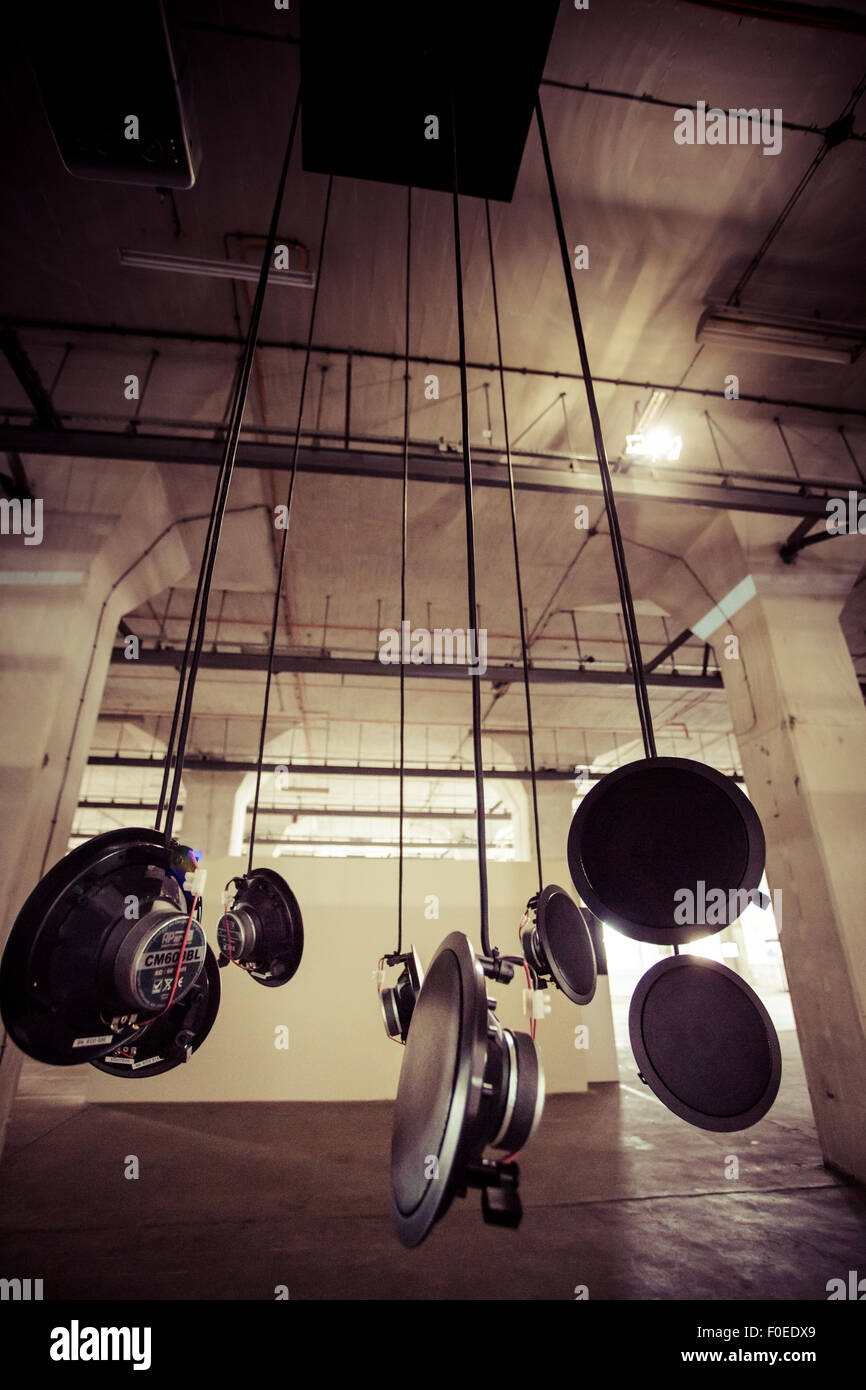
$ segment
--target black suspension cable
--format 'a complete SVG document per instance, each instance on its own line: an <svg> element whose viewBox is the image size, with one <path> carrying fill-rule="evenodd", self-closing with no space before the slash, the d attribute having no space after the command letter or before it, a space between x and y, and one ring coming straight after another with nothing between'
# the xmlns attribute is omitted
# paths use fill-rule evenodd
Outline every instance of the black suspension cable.
<svg viewBox="0 0 866 1390"><path fill-rule="evenodd" d="M323 266L329 211L333 182L333 174L328 181L323 220L318 270L314 291L306 346L292 458L285 524L281 546L277 580L275 589L268 654L268 661L256 773L256 781L250 832L248 873L252 871L264 752L273 670L276 635L291 514L294 494L302 419L312 350L312 342Z"/></svg>
<svg viewBox="0 0 866 1390"><path fill-rule="evenodd" d="M510 496L513 548L518 604L527 722L536 851L538 872L539 892L543 891L543 877L534 744L525 613L520 565L515 492L507 412L499 311L489 204L489 200L485 199L486 222L497 347L499 379Z"/></svg>
<svg viewBox="0 0 866 1390"><path fill-rule="evenodd" d="M536 92L535 110L564 272L588 403L608 522L629 654L634 680L637 705L645 754L648 758L657 756L649 698L644 674L636 619L610 472L607 460L584 334L580 317L571 265L547 138L540 98Z"/></svg>
<svg viewBox="0 0 866 1390"><path fill-rule="evenodd" d="M177 749L164 833L166 846L170 843L182 776L185 751L197 675L206 626L208 602L223 518L240 435L268 277L277 237L277 229L301 105L301 93L299 88L279 181L239 373L215 493L215 502L199 579L200 608L194 648L190 664L177 740ZM172 755L170 748L167 753L167 763Z"/></svg>
<svg viewBox="0 0 866 1390"><path fill-rule="evenodd" d="M220 470L215 488L195 594L182 658L170 732L166 747L166 754L154 828L159 832L168 785L170 772L173 766L173 754L183 698L193 634L197 619L207 556L209 552L215 519L218 498L220 493L222 474Z"/></svg>
<svg viewBox="0 0 866 1390"><path fill-rule="evenodd" d="M452 177L452 205L453 213L459 355L466 533L470 655L477 655L478 642L473 490L472 483L468 409L468 389L460 234L455 105L453 79L450 89ZM489 936L485 809L481 731L480 679L470 670L472 694L474 773L475 777L480 903L480 930L483 955L489 956L491 952Z"/></svg>
<svg viewBox="0 0 866 1390"><path fill-rule="evenodd" d="M404 340L405 344L404 377L403 450L402 512L401 523L401 615L400 638L401 653L400 674L400 727L399 826L398 901L398 935L397 954L402 954L404 851L404 778L405 744L405 653L403 649L404 624L406 620L406 579L407 557L409 450L409 402L410 292L412 211L412 190L410 185L407 189L407 227Z"/></svg>

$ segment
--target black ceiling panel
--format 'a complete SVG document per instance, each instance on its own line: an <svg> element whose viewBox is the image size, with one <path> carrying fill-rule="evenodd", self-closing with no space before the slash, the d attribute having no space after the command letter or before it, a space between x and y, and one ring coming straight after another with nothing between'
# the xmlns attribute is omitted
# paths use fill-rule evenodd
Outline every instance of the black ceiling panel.
<svg viewBox="0 0 866 1390"><path fill-rule="evenodd" d="M437 190L452 189L450 94L453 83L458 150L458 183L460 193L510 202L514 191L537 90L558 9L557 0L536 0L521 9L449 0L431 7L388 0L371 8L333 0L306 0L301 11L301 52L303 100L303 163L306 170ZM428 138L430 115L439 119L438 138Z"/></svg>

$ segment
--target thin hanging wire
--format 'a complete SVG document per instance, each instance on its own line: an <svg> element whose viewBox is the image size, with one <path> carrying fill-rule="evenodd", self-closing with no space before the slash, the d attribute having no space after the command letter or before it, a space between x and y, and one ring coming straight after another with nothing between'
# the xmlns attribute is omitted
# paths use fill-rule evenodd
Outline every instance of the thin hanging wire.
<svg viewBox="0 0 866 1390"><path fill-rule="evenodd" d="M454 87L452 78L450 89L452 178L452 197L456 282L456 300L458 329L465 511L467 546L467 569L470 641L476 651L478 638L477 619L474 513L468 414L468 389L460 232ZM469 674L472 692L473 746L476 798L480 909L480 930L483 955L491 955L488 922L488 898L485 812L481 726L480 680L471 670Z"/></svg>
<svg viewBox="0 0 866 1390"><path fill-rule="evenodd" d="M563 266L594 437L624 621L633 674L638 712L645 753L648 758L657 756L649 698L642 660L636 619L610 472L607 460L584 334L580 317L571 265L548 143L540 98L536 91L535 110Z"/></svg>
<svg viewBox="0 0 866 1390"><path fill-rule="evenodd" d="M843 426L839 426L838 430L849 456L857 472L861 482L866 486L866 477L849 442Z"/></svg>
<svg viewBox="0 0 866 1390"><path fill-rule="evenodd" d="M402 954L404 853L404 773L405 751L405 653L403 649L404 625L406 621L406 595L409 453L409 373L412 200L412 190L410 185L407 189L407 225L404 341L405 345L404 370L403 457L401 536L401 614L400 639L401 651L400 674L399 813L398 906L398 933L397 954Z"/></svg>
<svg viewBox="0 0 866 1390"><path fill-rule="evenodd" d="M520 633L526 708L536 851L539 892L543 891L543 876L532 715L525 613L520 565L515 492L507 411L499 313L489 201L485 199L486 223L497 346L499 380L509 484L514 561L520 625Z"/></svg>
<svg viewBox="0 0 866 1390"><path fill-rule="evenodd" d="M285 519L273 606L263 709L257 760L256 779L249 841L248 874L252 871L262 774L262 770L273 670L275 646L287 546L296 478L301 428L309 370L318 299L322 278L329 211L333 182L332 174L328 182L323 219L319 260L308 331L295 433Z"/></svg>
<svg viewBox="0 0 866 1390"><path fill-rule="evenodd" d="M174 768L164 833L166 846L170 843L180 787L194 691L206 625L208 600L223 518L237 450L267 282L276 242L278 222L292 153L301 105L301 93L299 88L294 111L241 363L232 395L231 421L225 439L182 662L155 824L155 829L159 830L172 760ZM197 631L190 665L190 651L194 626Z"/></svg>

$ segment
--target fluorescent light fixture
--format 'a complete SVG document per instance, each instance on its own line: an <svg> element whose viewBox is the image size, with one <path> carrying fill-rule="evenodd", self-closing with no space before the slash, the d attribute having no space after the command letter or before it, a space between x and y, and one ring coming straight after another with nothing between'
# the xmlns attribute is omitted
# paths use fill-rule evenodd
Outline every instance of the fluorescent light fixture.
<svg viewBox="0 0 866 1390"><path fill-rule="evenodd" d="M71 571L4 571L0 572L0 584L17 585L61 585L76 586L81 584L85 577L85 572Z"/></svg>
<svg viewBox="0 0 866 1390"><path fill-rule="evenodd" d="M758 352L845 364L854 363L866 343L866 329L817 319L808 319L756 310L723 305L708 307L700 318L696 332L696 341L724 344Z"/></svg>
<svg viewBox="0 0 866 1390"><path fill-rule="evenodd" d="M669 393L663 390L657 389L652 391L650 399L640 416L635 427L635 433L646 434L656 421L668 397Z"/></svg>
<svg viewBox="0 0 866 1390"><path fill-rule="evenodd" d="M228 260L219 260L178 256L119 248L120 263L125 266L146 269L258 282L261 267ZM268 285L280 284L311 289L315 284L315 272L303 270L280 270L271 268L268 278Z"/></svg>
<svg viewBox="0 0 866 1390"><path fill-rule="evenodd" d="M668 399L669 393L663 390L653 390L649 401L634 424L634 432L626 437L626 456L634 458L649 458L653 463L659 460L676 461L680 455L682 439L656 423Z"/></svg>
<svg viewBox="0 0 866 1390"><path fill-rule="evenodd" d="M682 445L682 438L661 427L656 427L645 433L639 432L627 436L626 445L626 456L648 458L655 463L660 459L672 462L679 459Z"/></svg>

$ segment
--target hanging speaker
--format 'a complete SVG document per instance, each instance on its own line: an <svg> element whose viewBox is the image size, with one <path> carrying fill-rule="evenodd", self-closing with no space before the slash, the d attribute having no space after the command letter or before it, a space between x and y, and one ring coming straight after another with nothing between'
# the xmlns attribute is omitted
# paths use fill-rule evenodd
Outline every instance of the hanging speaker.
<svg viewBox="0 0 866 1390"><path fill-rule="evenodd" d="M760 1120L772 1106L778 1091L781 1074L781 1055L777 1034L768 1013L757 995L737 974L718 962L681 954L661 960L640 979L629 1008L630 1042L644 1082L674 1114L703 1129L726 1132L745 1129Z"/></svg>
<svg viewBox="0 0 866 1390"><path fill-rule="evenodd" d="M220 1000L220 977L215 955L207 946L204 967L194 985L179 1002L175 1002L153 1021L137 1031L129 1041L90 1064L107 1074L127 1079L157 1076L187 1062L209 1035L217 1014Z"/></svg>
<svg viewBox="0 0 866 1390"><path fill-rule="evenodd" d="M391 1154L392 1212L398 1236L406 1247L418 1246L448 1209L455 1195L463 1197L470 1186L482 1188L483 1219L493 1224L516 1226L522 1217L518 1189L519 1169L514 1162L484 1158L484 1149L493 1148L509 1156L529 1142L540 1120L544 1101L544 1078L540 1060L531 1037L502 1028L492 1011L495 1002L487 1000L485 965L476 956L466 935L455 931L444 940L430 964L414 1009L403 1060L394 1114Z"/></svg>
<svg viewBox="0 0 866 1390"><path fill-rule="evenodd" d="M172 993L178 1002L192 989L204 965L206 944L200 921L193 916L182 887L186 874L196 872L197 863L192 851L174 842L168 849L161 834L151 829L125 828L98 836L72 851L49 870L26 900L14 923L0 965L0 1011L10 1035L20 1049L37 1060L54 1065L71 1065L95 1060L131 1040L141 1019L158 1015Z"/></svg>
<svg viewBox="0 0 866 1390"><path fill-rule="evenodd" d="M411 946L408 953L385 957L387 964L393 966L399 964L403 967L394 987L379 990L379 1002L383 1020L388 1036L405 1044L415 1005L423 983L424 977L418 954Z"/></svg>
<svg viewBox="0 0 866 1390"><path fill-rule="evenodd" d="M529 900L521 927L521 943L527 962L535 973L547 982L553 982L574 1004L585 1005L591 1001L596 992L597 966L591 935L581 910L566 891L557 885L549 885Z"/></svg>
<svg viewBox="0 0 866 1390"><path fill-rule="evenodd" d="M757 901L765 860L765 841L759 818L747 797L731 779L695 760L661 757L634 762L609 773L592 787L574 815L568 838L568 862L574 886L593 914L632 939L657 944L680 944L714 933L738 918L750 901Z"/></svg>
<svg viewBox="0 0 866 1390"><path fill-rule="evenodd" d="M286 984L297 971L303 952L303 924L299 904L284 879L270 868L259 868L231 881L236 887L234 899L221 918L216 932L220 951L219 965L237 964L259 983L271 988Z"/></svg>

